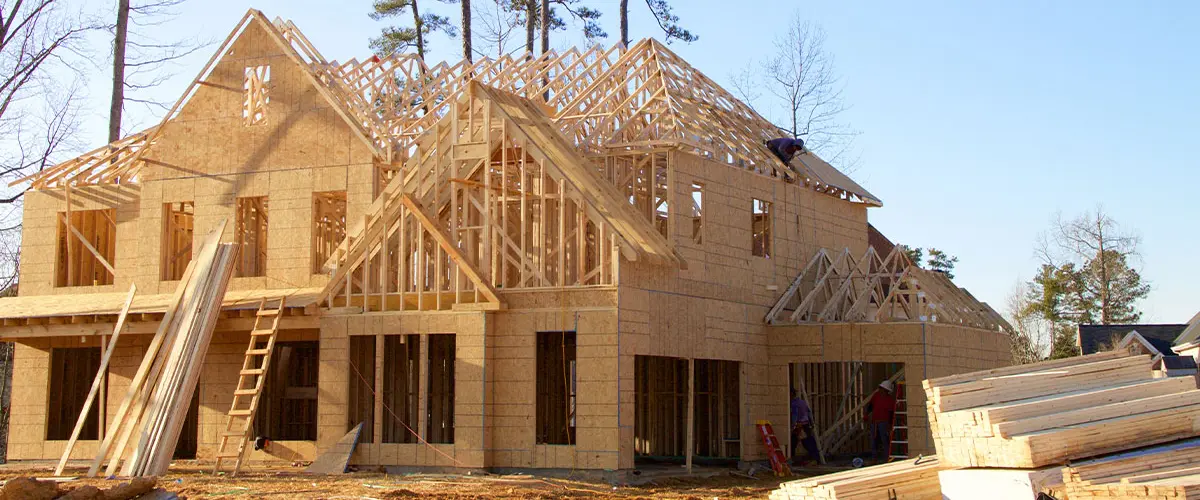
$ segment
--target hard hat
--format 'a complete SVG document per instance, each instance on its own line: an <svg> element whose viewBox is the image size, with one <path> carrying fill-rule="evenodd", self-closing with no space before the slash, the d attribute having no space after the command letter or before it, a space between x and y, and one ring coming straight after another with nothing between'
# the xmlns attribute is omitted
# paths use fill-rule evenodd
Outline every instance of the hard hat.
<svg viewBox="0 0 1200 500"><path fill-rule="evenodd" d="M894 386L892 382L889 380L885 380L879 384L879 386L889 392L891 392L894 390Z"/></svg>

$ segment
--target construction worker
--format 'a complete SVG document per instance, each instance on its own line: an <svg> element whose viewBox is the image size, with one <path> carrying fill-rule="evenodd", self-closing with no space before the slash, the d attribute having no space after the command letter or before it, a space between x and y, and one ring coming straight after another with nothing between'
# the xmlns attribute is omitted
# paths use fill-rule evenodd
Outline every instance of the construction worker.
<svg viewBox="0 0 1200 500"><path fill-rule="evenodd" d="M796 138L775 138L764 143L783 163L788 164L795 155L804 151L804 144L803 140Z"/></svg>
<svg viewBox="0 0 1200 500"><path fill-rule="evenodd" d="M813 431L812 412L806 401L799 397L797 391L793 389L791 393L792 397L791 402L792 458L794 464L799 465L797 450L798 445L802 444L806 452L806 460L819 462L820 458L815 436Z"/></svg>
<svg viewBox="0 0 1200 500"><path fill-rule="evenodd" d="M892 427L896 404L894 393L895 388L891 380L884 380L872 395L866 409L869 422L872 451L875 458L878 462L885 462L890 452L890 444Z"/></svg>

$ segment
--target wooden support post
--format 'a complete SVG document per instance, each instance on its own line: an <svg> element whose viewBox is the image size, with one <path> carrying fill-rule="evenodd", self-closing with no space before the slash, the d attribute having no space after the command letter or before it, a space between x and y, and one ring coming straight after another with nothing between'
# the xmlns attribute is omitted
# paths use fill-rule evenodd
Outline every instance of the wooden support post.
<svg viewBox="0 0 1200 500"><path fill-rule="evenodd" d="M695 358L688 358L688 385L687 408L686 448L685 452L687 473L692 474L694 449L694 429L695 409L694 405L695 387Z"/></svg>
<svg viewBox="0 0 1200 500"><path fill-rule="evenodd" d="M418 405L419 409L418 418L418 427L417 431L421 441L427 441L429 437L428 429L429 397L429 369L430 349L429 334L421 334L419 352L420 353L418 382L419 386L418 393Z"/></svg>

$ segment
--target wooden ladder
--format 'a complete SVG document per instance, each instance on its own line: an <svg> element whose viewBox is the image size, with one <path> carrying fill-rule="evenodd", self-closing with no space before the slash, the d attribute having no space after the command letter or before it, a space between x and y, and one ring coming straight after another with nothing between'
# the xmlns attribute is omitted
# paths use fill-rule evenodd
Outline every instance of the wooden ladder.
<svg viewBox="0 0 1200 500"><path fill-rule="evenodd" d="M239 379L228 415L226 427L220 436L213 473L221 472L222 462L226 459L237 458L230 476L236 476L242 465L259 400L267 376L280 322L284 307L284 298L279 299L278 307L274 309L267 309L267 299L263 298L255 315L255 324L250 333L250 338L243 365L239 373ZM236 441L236 450L230 449L232 439Z"/></svg>

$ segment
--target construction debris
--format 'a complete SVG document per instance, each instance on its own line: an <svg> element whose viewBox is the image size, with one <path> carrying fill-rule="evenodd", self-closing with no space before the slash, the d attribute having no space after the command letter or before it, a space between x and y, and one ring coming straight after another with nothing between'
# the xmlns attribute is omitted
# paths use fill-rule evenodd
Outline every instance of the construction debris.
<svg viewBox="0 0 1200 500"><path fill-rule="evenodd" d="M7 481L0 490L0 500L122 500L154 498L163 500L178 497L174 494L157 487L157 477L135 478L127 483L122 483L105 490L93 485L86 485L75 488L63 488L59 482L48 480L42 480L26 477L19 477Z"/></svg>
<svg viewBox="0 0 1200 500"><path fill-rule="evenodd" d="M218 244L226 223L222 220L201 246L197 259L189 265L178 285L172 305L167 311L153 339L88 473L94 477L105 457L112 455L105 475L114 475L121 459L126 458L121 472L122 476L153 476L165 473L174 451L186 412L197 383L225 290L232 275L237 247L231 244ZM137 436L137 445L125 452L132 436ZM111 449L115 438L117 447Z"/></svg>
<svg viewBox="0 0 1200 500"><path fill-rule="evenodd" d="M1149 355L1131 356L1126 352L1109 352L926 380L928 414L938 454L947 465L970 467L1035 468L1195 436L1195 422L1200 418L1200 392L1193 377L1154 379Z"/></svg>
<svg viewBox="0 0 1200 500"><path fill-rule="evenodd" d="M358 443L364 423L360 422L342 438L331 447L320 454L303 472L311 474L342 474L347 472L351 456Z"/></svg>
<svg viewBox="0 0 1200 500"><path fill-rule="evenodd" d="M815 500L884 499L901 498L907 500L942 500L942 495L937 474L945 467L937 457L930 456L857 469L784 483L769 496L773 500Z"/></svg>

